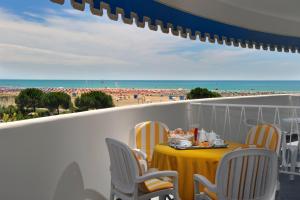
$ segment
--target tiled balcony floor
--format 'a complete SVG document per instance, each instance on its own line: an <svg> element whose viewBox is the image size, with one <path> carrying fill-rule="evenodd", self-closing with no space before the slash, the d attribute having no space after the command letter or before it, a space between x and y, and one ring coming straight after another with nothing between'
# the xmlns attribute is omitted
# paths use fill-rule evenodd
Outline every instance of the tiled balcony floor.
<svg viewBox="0 0 300 200"><path fill-rule="evenodd" d="M278 197L277 195L277 200L300 200L300 176L295 176L295 180L291 181L289 179L289 175L283 174L281 174L280 177L280 189L281 187Z"/></svg>

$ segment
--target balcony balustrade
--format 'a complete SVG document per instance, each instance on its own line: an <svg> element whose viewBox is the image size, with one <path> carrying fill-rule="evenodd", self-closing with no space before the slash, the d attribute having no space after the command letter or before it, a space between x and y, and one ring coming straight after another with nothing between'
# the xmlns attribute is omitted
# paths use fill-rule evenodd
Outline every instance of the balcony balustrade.
<svg viewBox="0 0 300 200"><path fill-rule="evenodd" d="M0 199L8 199L13 200L22 199L39 200L43 199L52 200L58 200L66 198L68 194L72 193L74 197L93 198L100 199L100 193L108 198L110 189L109 160L104 138L109 137L114 138L131 145L133 140L133 126L141 121L156 120L164 122L169 128L174 129L179 127L185 129L195 126L209 130L213 130L219 134L225 139L240 142L244 141L247 131L251 126L261 122L274 123L280 125L287 137L286 144L298 141L295 135L299 135L297 118L300 117L300 96L286 95L269 95L271 96L243 97L236 97L173 102L122 107L71 114L0 124L0 187ZM283 182L281 186L283 194L290 194L291 200L296 191L300 194L297 190L289 191L293 187L300 186L299 176L290 177L290 175L299 175L299 165L293 169L292 162L292 153L287 145L284 153L280 154L280 171L288 174L280 177ZM299 146L297 143L296 156L296 165L299 157ZM291 178L296 179L289 186Z"/></svg>

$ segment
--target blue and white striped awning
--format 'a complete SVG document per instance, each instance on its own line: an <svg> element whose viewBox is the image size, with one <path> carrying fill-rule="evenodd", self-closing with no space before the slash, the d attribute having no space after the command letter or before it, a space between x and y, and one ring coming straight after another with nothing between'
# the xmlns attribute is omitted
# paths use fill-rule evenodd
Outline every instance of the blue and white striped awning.
<svg viewBox="0 0 300 200"><path fill-rule="evenodd" d="M275 51L296 52L300 52L300 0L237 0L71 0L72 5L75 9L84 10L86 2L90 5L90 9L93 14L101 16L103 13L103 9L106 9L110 19L117 20L120 13L124 22L128 24L136 23L138 27L145 27L146 21L151 30L157 30L160 25L162 32L187 37L194 40L198 38L202 41L209 41L215 43L231 45L243 47L254 48ZM63 4L65 0L51 0L57 3Z"/></svg>

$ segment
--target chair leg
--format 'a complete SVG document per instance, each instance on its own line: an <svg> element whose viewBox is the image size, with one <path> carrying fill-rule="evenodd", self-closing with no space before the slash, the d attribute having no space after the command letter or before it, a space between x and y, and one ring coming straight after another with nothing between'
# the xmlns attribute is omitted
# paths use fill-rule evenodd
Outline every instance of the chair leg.
<svg viewBox="0 0 300 200"><path fill-rule="evenodd" d="M170 195L166 195L164 198L164 200L173 200L175 199L170 196Z"/></svg>
<svg viewBox="0 0 300 200"><path fill-rule="evenodd" d="M275 192L275 200L280 200L280 190L279 190Z"/></svg>
<svg viewBox="0 0 300 200"><path fill-rule="evenodd" d="M180 200L179 193L177 192L175 192L173 199L176 200Z"/></svg>

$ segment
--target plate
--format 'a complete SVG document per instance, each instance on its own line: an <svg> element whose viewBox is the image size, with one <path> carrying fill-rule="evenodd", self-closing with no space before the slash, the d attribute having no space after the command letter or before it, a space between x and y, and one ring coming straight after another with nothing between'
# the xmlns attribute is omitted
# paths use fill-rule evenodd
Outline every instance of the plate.
<svg viewBox="0 0 300 200"><path fill-rule="evenodd" d="M213 148L227 148L229 144L222 144L220 145L213 145Z"/></svg>
<svg viewBox="0 0 300 200"><path fill-rule="evenodd" d="M174 145L175 146L169 146L171 147L178 150L186 150L201 149L214 149L223 148L227 148L229 144L224 144L222 145L214 145L206 147L196 146L186 147L182 147Z"/></svg>

